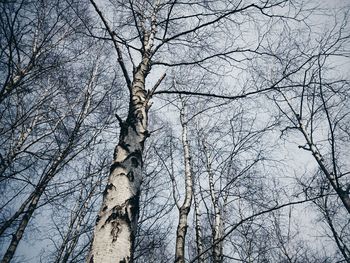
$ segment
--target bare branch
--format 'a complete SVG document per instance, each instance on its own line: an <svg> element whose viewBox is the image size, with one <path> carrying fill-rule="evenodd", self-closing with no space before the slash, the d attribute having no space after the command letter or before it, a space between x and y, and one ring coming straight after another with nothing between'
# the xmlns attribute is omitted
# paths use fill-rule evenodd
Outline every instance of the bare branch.
<svg viewBox="0 0 350 263"><path fill-rule="evenodd" d="M123 59L122 53L118 43L117 38L116 40L117 35L110 27L107 21L101 11L98 7L94 0L90 0L90 1L94 7L96 12L97 12L103 23L108 32L111 37L115 48L117 52L118 58L118 62L121 68L129 90L131 89L131 81Z"/></svg>

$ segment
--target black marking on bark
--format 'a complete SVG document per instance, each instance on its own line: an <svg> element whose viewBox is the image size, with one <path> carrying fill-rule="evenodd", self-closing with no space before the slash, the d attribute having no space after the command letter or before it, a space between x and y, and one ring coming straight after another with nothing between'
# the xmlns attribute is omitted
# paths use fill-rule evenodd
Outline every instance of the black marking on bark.
<svg viewBox="0 0 350 263"><path fill-rule="evenodd" d="M147 91L143 89L139 89L141 90L138 90L135 92L136 96L144 98L147 96ZM144 85L144 82L143 81L139 81L142 82Z"/></svg>
<svg viewBox="0 0 350 263"><path fill-rule="evenodd" d="M121 125L120 134L120 138L121 138L120 142L123 142L122 138L125 138L128 134L129 118L127 118L123 123L122 127Z"/></svg>
<svg viewBox="0 0 350 263"><path fill-rule="evenodd" d="M141 150L136 150L135 149L134 154L138 159L142 159L142 154Z"/></svg>
<svg viewBox="0 0 350 263"><path fill-rule="evenodd" d="M120 223L118 221L114 221L111 223L112 227L111 233L112 237L112 242L113 242L117 241L119 233L120 233Z"/></svg>
<svg viewBox="0 0 350 263"><path fill-rule="evenodd" d="M127 175L127 177L131 183L132 182L134 181L134 175L133 171L130 171Z"/></svg>
<svg viewBox="0 0 350 263"><path fill-rule="evenodd" d="M119 144L119 146L129 153L129 148L130 144L128 144L124 141L120 141Z"/></svg>
<svg viewBox="0 0 350 263"><path fill-rule="evenodd" d="M90 258L89 263L94 263L94 261L93 256L94 258L93 254Z"/></svg>
<svg viewBox="0 0 350 263"><path fill-rule="evenodd" d="M99 215L97 215L96 220L96 226L97 224L100 220L101 219Z"/></svg>
<svg viewBox="0 0 350 263"><path fill-rule="evenodd" d="M114 149L113 155L113 159L117 159L118 153L118 149L121 148L127 151L128 150L124 148L121 144L120 142Z"/></svg>
<svg viewBox="0 0 350 263"><path fill-rule="evenodd" d="M118 210L120 209L117 209L118 212L112 212L111 214L107 219L105 223L106 224L112 221L113 221L118 218L118 213L119 215L118 211L119 212ZM113 211L115 211L115 208L113 208Z"/></svg>
<svg viewBox="0 0 350 263"><path fill-rule="evenodd" d="M107 204L106 206L103 207L102 211L106 211L108 208Z"/></svg>
<svg viewBox="0 0 350 263"><path fill-rule="evenodd" d="M138 132L135 124L133 123L131 123L130 126L137 135L138 133ZM137 115L135 115L135 120L137 117Z"/></svg>
<svg viewBox="0 0 350 263"><path fill-rule="evenodd" d="M132 247L131 252L131 258L133 258L133 253L135 245L135 240L137 228L137 222L139 211L139 203L140 191L138 191L135 196L134 196L128 200L128 202L130 206L130 211L132 219L131 219L132 221L130 226L131 228L131 243Z"/></svg>
<svg viewBox="0 0 350 263"><path fill-rule="evenodd" d="M116 187L111 183L107 184L107 185L103 193L103 196L106 196L109 190L113 189L114 188Z"/></svg>
<svg viewBox="0 0 350 263"><path fill-rule="evenodd" d="M135 151L129 154L124 161L125 162L129 159L131 159L132 166L137 168L140 164L141 161L141 167L143 163L142 157L142 153L141 150L135 150ZM125 168L124 165L123 168Z"/></svg>
<svg viewBox="0 0 350 263"><path fill-rule="evenodd" d="M125 161L129 159L129 158L133 158L133 157L139 160L141 160L142 163L142 154L141 150L135 150L135 151L131 153L126 157Z"/></svg>
<svg viewBox="0 0 350 263"><path fill-rule="evenodd" d="M132 157L131 159L132 165L136 168L139 166L139 162L137 158L136 157Z"/></svg>
<svg viewBox="0 0 350 263"><path fill-rule="evenodd" d="M137 105L140 104L140 98L139 97L134 95L132 98L132 102L134 106L135 104L135 109Z"/></svg>
<svg viewBox="0 0 350 263"><path fill-rule="evenodd" d="M144 118L144 116L142 115L144 115L141 110L137 110L136 113L136 115L137 119L141 121L142 122Z"/></svg>
<svg viewBox="0 0 350 263"><path fill-rule="evenodd" d="M119 219L124 221L128 223L128 224L131 222L128 215L126 211L126 205L128 201L127 201L121 205L117 205L113 207L112 211L113 211L109 217L107 219L105 223L113 222L114 220Z"/></svg>
<svg viewBox="0 0 350 263"><path fill-rule="evenodd" d="M151 133L147 130L146 129L143 133L143 134L146 138L150 137Z"/></svg>
<svg viewBox="0 0 350 263"><path fill-rule="evenodd" d="M116 168L120 167L125 169L125 166L120 162L116 162L112 163L112 164L110 168L110 173L112 173Z"/></svg>
<svg viewBox="0 0 350 263"><path fill-rule="evenodd" d="M131 220L135 222L136 222L139 211L139 193L137 193L137 194L128 200L128 202L131 208L131 212L132 216Z"/></svg>

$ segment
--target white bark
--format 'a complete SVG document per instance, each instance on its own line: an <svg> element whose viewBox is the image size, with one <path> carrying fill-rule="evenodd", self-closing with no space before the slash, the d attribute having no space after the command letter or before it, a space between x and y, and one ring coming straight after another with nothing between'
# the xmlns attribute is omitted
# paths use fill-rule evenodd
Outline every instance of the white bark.
<svg viewBox="0 0 350 263"><path fill-rule="evenodd" d="M146 95L144 88L145 77L148 71L148 65L141 64L136 72L132 86L132 94L130 102L130 111L127 120L121 124L121 132L118 145L116 147L115 153L110 175L104 195L103 203L97 219L94 236L89 258L89 262L101 263L118 262L132 262L132 252L137 226L140 189L142 177L142 153L145 140L148 135L147 128L147 105L145 105Z"/></svg>
<svg viewBox="0 0 350 263"><path fill-rule="evenodd" d="M201 256L203 252L202 233L201 225L201 221L200 216L201 218L200 206L199 201L195 193L194 192L193 199L194 197L195 216L195 222L196 240L196 246L198 259L198 263L200 263L204 262L204 260L202 256Z"/></svg>
<svg viewBox="0 0 350 263"><path fill-rule="evenodd" d="M223 251L222 242L219 241L221 240L223 233L223 224L221 214L221 210L219 206L219 202L218 197L217 197L215 192L214 177L213 173L212 173L211 162L207 148L205 144L205 142L203 142L204 149L206 157L207 168L207 172L209 177L209 187L211 199L214 211L214 220L212 228L212 237L213 245L212 249L213 257L213 261L214 263L218 263L222 262L223 258Z"/></svg>
<svg viewBox="0 0 350 263"><path fill-rule="evenodd" d="M179 209L179 220L177 228L176 244L175 255L175 263L185 263L185 251L184 253L185 245L185 241L187 230L188 215L190 211L192 201L193 191L193 185L190 159L191 161L190 152L187 132L187 122L185 119L184 106L183 104L180 114L180 119L182 127L182 140L184 157L185 167L185 197L184 201L182 205Z"/></svg>
<svg viewBox="0 0 350 263"><path fill-rule="evenodd" d="M98 216L94 232L94 236L88 259L88 263L100 263L133 262L133 249L137 227L139 204L140 190L142 178L142 165L143 167L142 155L146 138L149 136L147 129L148 108L151 106L149 101L151 94L147 94L145 87L146 78L150 70L150 61L152 54L153 43L156 32L156 17L154 13L151 18L151 30L143 30L144 36L143 49L141 62L135 70L133 76L133 80L129 88L130 96L128 117L124 122L118 117L121 128L119 140L118 144L115 149L114 158L110 174L104 195L103 202ZM117 41L114 42L118 55L118 60L123 70L128 85L128 79L125 67ZM96 10L100 15L108 30L110 30L106 21L92 0Z"/></svg>

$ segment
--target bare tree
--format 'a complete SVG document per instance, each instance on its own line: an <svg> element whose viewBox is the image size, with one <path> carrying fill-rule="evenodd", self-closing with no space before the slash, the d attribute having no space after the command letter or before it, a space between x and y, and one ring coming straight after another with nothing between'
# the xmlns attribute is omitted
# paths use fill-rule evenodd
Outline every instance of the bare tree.
<svg viewBox="0 0 350 263"><path fill-rule="evenodd" d="M186 236L188 224L188 216L192 205L193 189L193 180L191 164L191 158L189 142L188 133L188 121L186 118L185 108L186 109L185 101L181 100L182 104L180 110L180 119L182 130L182 137L181 141L183 146L184 170L185 184L185 192L183 202L181 205L177 203L177 205L179 212L179 219L177 227L176 237L175 252L175 262L185 263L185 246Z"/></svg>
<svg viewBox="0 0 350 263"><path fill-rule="evenodd" d="M127 3L115 1L111 6L115 16L119 16L115 24L110 23L107 12L93 0L91 0L92 5L98 15L114 46L119 64L125 79L125 84L130 95L129 108L125 119L118 117L121 129L118 144L115 151L113 163L102 206L97 220L89 262L133 261L133 247L137 225L139 206L139 199L142 176L142 156L145 141L149 135L148 126L148 112L151 105L151 98L164 77L164 74L155 85L147 91L145 84L152 67L159 65L165 66L194 65L208 62L213 59L223 57L231 61L235 61L234 54L238 54L256 52L256 47L232 48L229 44L221 48L210 44L216 37L222 36L225 27L219 29L221 22L230 23L233 16L241 17L246 13L258 14L267 21L274 18L274 9L288 3L284 1L258 4L252 3L231 3L222 5L218 2L209 3L203 2L185 4L174 1L161 2L131 1ZM193 55L188 59L178 60L163 54L165 50L172 50L176 51L195 43L201 43L198 47L194 46L189 50ZM213 32L213 38L208 37L208 31ZM201 50L201 56L194 56L199 50ZM276 15L281 18L289 14ZM180 14L187 7L186 14ZM132 66L132 73L127 69ZM233 27L239 25L232 22ZM293 18L297 13L290 14Z"/></svg>
<svg viewBox="0 0 350 263"><path fill-rule="evenodd" d="M82 156L93 144L98 148L98 137L111 120L110 112L101 114L101 110L106 106L106 92L111 88L101 85L104 67L102 61L103 45L94 45L90 48L91 41L85 37L85 44L78 43L81 39L75 33L82 28L81 20L77 18L70 2L59 5L59 1L39 1L38 3L21 1L0 2L2 10L1 17L1 28L3 36L1 43L1 71L3 72L0 109L1 133L1 187L4 197L1 203L1 220L0 231L2 242L8 246L1 262L10 262L29 224L39 208L67 195L63 188L57 187L56 177L67 170L68 164ZM86 4L79 8L82 15L86 10ZM87 57L87 52L94 52L93 56ZM69 180L75 180L72 172ZM65 185L64 179L59 184Z"/></svg>
<svg viewBox="0 0 350 263"><path fill-rule="evenodd" d="M183 2L175 0L87 1L75 0L23 1L0 1L0 136L0 188L4 197L0 202L0 243L9 246L2 261L9 262L22 254L17 245L31 242L30 237L40 232L33 242L39 246L39 239L51 242L48 247L37 253L42 262L93 262L232 262L295 262L348 260L349 165L347 161L349 105L349 79L330 67L338 59L347 60L349 35L347 20L349 14L334 16L334 26L324 33L314 20L319 14L313 5L292 0L240 1L209 1ZM295 176L285 168L291 160L291 156L283 156L285 149L276 143L279 129L283 129L282 138L291 138L316 161L318 169ZM307 233L297 230L301 207L318 212L317 225L324 228L321 242L332 240L338 251L321 253L305 241ZM180 105L180 124L174 118L174 105ZM115 148L111 167L106 169L110 161L109 152ZM98 202L103 202L98 213L95 208ZM95 226L92 220L98 214Z"/></svg>
<svg viewBox="0 0 350 263"><path fill-rule="evenodd" d="M325 25L325 32L320 33L307 31L303 34L318 34L319 39L315 41L310 39L301 45L294 44L291 52L287 55L278 57L279 62L275 64L276 68L272 69L270 84L273 79L280 79L281 71L286 72L292 70L292 74L275 86L276 92L270 95L283 118L283 136L291 135L300 149L309 152L318 168L316 173L311 171L312 176L298 179L303 187L303 191L307 196L328 195L322 198L323 202L316 202L324 215L323 221L327 222L334 240L343 256L347 260L346 249L338 238L332 223L331 209L329 203L332 202L332 206L339 208L339 201L345 211L350 212L349 173L348 155L345 149L349 146L348 141L348 133L346 129L349 118L349 83L348 76L333 65L335 58L347 57L348 52L349 34L348 13L337 14L343 18ZM286 32L290 38L295 36L296 32L290 30ZM291 59L292 53L300 55L293 60ZM347 224L345 219L343 223L343 230ZM345 213L339 211L339 215ZM330 186L332 190L327 190Z"/></svg>

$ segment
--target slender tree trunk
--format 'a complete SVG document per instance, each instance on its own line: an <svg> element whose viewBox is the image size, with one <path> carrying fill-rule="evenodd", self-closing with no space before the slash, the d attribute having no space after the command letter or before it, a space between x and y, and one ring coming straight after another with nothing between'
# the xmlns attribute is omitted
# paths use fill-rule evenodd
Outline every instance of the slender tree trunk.
<svg viewBox="0 0 350 263"><path fill-rule="evenodd" d="M193 193L193 185L190 160L191 159L190 154L188 138L187 133L187 121L185 121L184 105L183 104L180 114L180 119L182 127L182 140L184 156L185 166L185 198L183 204L179 210L179 220L177 228L176 244L175 257L175 263L185 263L185 239L187 231L188 215L190 211Z"/></svg>
<svg viewBox="0 0 350 263"><path fill-rule="evenodd" d="M214 221L212 227L212 240L213 244L212 248L213 262L216 263L221 263L223 259L222 254L223 254L222 247L222 242L220 242L222 235L222 225L221 210L219 206L219 202L218 198L215 193L214 177L211 166L211 162L207 148L205 142L203 142L203 146L206 158L206 161L207 165L206 166L209 179L209 187L212 204L214 211Z"/></svg>
<svg viewBox="0 0 350 263"><path fill-rule="evenodd" d="M41 196L43 190L34 196L29 206L27 211L23 216L19 225L16 231L12 236L12 238L9 246L1 262L2 263L6 263L10 262L14 255L16 251L18 245L23 236L23 234L28 224L30 219L36 208Z"/></svg>
<svg viewBox="0 0 350 263"><path fill-rule="evenodd" d="M338 248L342 254L346 262L350 262L350 251L347 245L344 241L341 235L339 235L333 223L332 217L331 216L329 212L330 211L328 207L328 196L325 196L324 199L324 207L320 208L322 209L327 223L332 233L334 239L336 243Z"/></svg>
<svg viewBox="0 0 350 263"><path fill-rule="evenodd" d="M37 207L41 197L45 190L47 186L52 179L57 173L60 168L60 165L65 162L65 160L72 151L77 136L81 126L84 120L87 115L91 100L90 84L88 88L86 95L85 93L86 98L83 104L78 121L75 126L71 134L67 144L61 153L53 161L51 166L44 176L42 178L31 195L24 201L20 208L20 210L15 213L16 214L2 226L1 231L5 231L15 220L18 217L23 213L23 216L18 226L16 231L13 235L9 246L1 262L2 263L7 263L11 261L22 238L25 230L33 214ZM26 205L28 205L28 207L25 212ZM93 81L93 78L90 80Z"/></svg>
<svg viewBox="0 0 350 263"><path fill-rule="evenodd" d="M40 199L46 188L48 184L55 175L60 165L68 154L71 148L67 146L66 150L55 160L52 166L45 176L37 186L33 193L30 196L22 205L21 208L22 209L21 213L14 214L18 216L23 212L23 216L18 226L16 231L13 235L9 246L1 262L2 263L6 263L10 262L15 253L19 243L23 236L25 230L32 216L38 205ZM24 209L28 203L28 207L24 213ZM11 224L14 220L14 217L11 218Z"/></svg>
<svg viewBox="0 0 350 263"><path fill-rule="evenodd" d="M32 192L28 198L24 201L20 207L10 219L6 220L0 228L0 237L5 232L7 228L9 228L18 217L22 214L23 214L26 208L31 201L35 195L35 192Z"/></svg>
<svg viewBox="0 0 350 263"><path fill-rule="evenodd" d="M299 121L299 125L300 125L299 129L302 133L309 147L309 149L314 157L320 168L325 175L328 180L333 188L336 192L342 202L348 213L350 213L350 197L348 192L341 187L337 181L337 179L333 173L329 171L327 167L321 154L315 145L310 137L300 119Z"/></svg>
<svg viewBox="0 0 350 263"><path fill-rule="evenodd" d="M11 149L7 155L2 161L0 165L0 176L4 177L6 179L1 179L0 182L1 182L10 178L9 177L3 176L2 176L8 168L13 162L16 158L19 153L23 150L23 146L29 136L35 127L40 118L40 117L39 110L28 128L24 130L22 130L18 137L17 141L13 148ZM2 232L3 231L0 231L0 236Z"/></svg>
<svg viewBox="0 0 350 263"><path fill-rule="evenodd" d="M221 216L220 211L215 211L215 219L213 229L213 244L214 242L213 249L213 262L216 263L220 263L223 261L223 257L222 255L223 253L222 242L220 242L222 235L222 220ZM215 210L220 210L216 208Z"/></svg>
<svg viewBox="0 0 350 263"><path fill-rule="evenodd" d="M295 111L287 97L282 93L281 94L296 118L298 125L297 127L304 137L308 146L307 150L311 152L319 167L326 177L332 187L342 202L344 206L348 213L350 213L350 194L349 189L344 190L338 180L339 178L336 173L336 166L337 165L333 164L333 169L330 169L326 163L321 153L314 142L311 135L308 132L299 114ZM322 89L321 91L321 96L331 131L333 134L332 126L330 123L330 118L325 101L322 94ZM332 155L335 159L334 150L334 138L332 138Z"/></svg>
<svg viewBox="0 0 350 263"><path fill-rule="evenodd" d="M71 220L65 235L63 238L62 243L57 253L54 263L63 263L68 262L68 260L74 250L75 249L81 234L81 228L84 222L83 221L89 209L89 202L96 190L97 184L93 185L92 184L92 188L89 193L84 199L83 192L84 188L81 189L79 198L77 201L77 206L71 214Z"/></svg>
<svg viewBox="0 0 350 263"><path fill-rule="evenodd" d="M204 261L202 256L201 256L203 251L202 234L201 224L200 215L201 217L200 206L199 201L195 193L194 193L193 197L194 201L195 213L195 222L196 240L196 246L198 259L197 262L199 263L203 263Z"/></svg>

